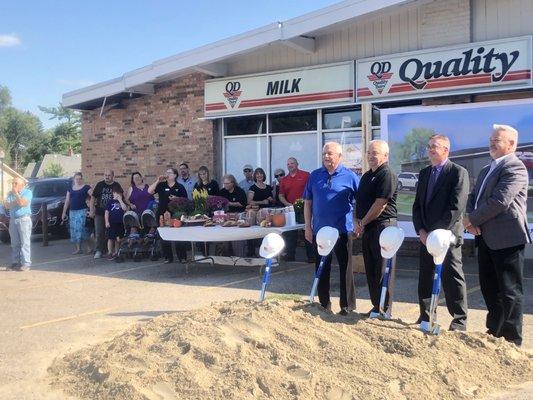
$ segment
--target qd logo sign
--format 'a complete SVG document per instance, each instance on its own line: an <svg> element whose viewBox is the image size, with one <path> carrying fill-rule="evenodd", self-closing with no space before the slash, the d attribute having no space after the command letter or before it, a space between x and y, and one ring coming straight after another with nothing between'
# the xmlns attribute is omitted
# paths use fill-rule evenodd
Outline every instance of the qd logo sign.
<svg viewBox="0 0 533 400"><path fill-rule="evenodd" d="M225 88L225 92L223 94L229 103L232 108L234 108L242 92L240 89L242 84L238 81L231 81L226 84Z"/></svg>

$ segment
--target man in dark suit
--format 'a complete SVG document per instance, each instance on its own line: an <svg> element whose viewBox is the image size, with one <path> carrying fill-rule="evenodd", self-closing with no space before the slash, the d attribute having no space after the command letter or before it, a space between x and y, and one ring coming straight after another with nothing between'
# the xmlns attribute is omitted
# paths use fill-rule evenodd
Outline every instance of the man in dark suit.
<svg viewBox="0 0 533 400"><path fill-rule="evenodd" d="M493 161L480 172L473 191L469 195L466 209L468 216L464 218L464 225L469 232L475 235L478 248L478 259L480 286L488 311L486 321L487 333L503 338L520 346L522 342L524 249L526 243L531 243L527 223L527 207L528 173L526 167L515 155L518 139L518 132L512 127L505 125L494 125L490 141L490 155Z"/></svg>
<svg viewBox="0 0 533 400"><path fill-rule="evenodd" d="M421 242L420 251L418 291L420 311L418 322L429 321L429 310L431 299L434 270L433 258L426 249L426 240L429 233L436 229L442 229L451 230L456 237L462 239L463 227L462 218L465 207L469 189L468 173L464 168L448 160L450 145L449 138L443 135L434 135L430 138L427 148L431 166L425 168L420 171L418 184L413 209L413 223ZM442 278L442 284L445 294L447 308L453 319L450 325L449 330L466 330L467 312L467 305L466 284L462 264L461 239L458 244L450 248L443 263Z"/></svg>

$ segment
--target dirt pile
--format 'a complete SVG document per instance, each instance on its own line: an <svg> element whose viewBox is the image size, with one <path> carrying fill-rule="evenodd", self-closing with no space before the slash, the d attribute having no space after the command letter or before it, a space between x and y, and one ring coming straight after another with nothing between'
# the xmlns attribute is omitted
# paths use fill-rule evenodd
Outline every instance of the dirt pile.
<svg viewBox="0 0 533 400"><path fill-rule="evenodd" d="M291 301L273 301L262 304L243 300L214 305L200 310L161 316L145 324L136 326L113 340L57 359L49 369L53 386L82 399L306 399L334 400L371 399L461 399L478 398L516 383L533 380L533 357L500 339L495 339L480 333L443 332L439 337L426 336L413 327L398 321L382 321L362 319L356 314L344 317L323 313L317 306Z"/></svg>

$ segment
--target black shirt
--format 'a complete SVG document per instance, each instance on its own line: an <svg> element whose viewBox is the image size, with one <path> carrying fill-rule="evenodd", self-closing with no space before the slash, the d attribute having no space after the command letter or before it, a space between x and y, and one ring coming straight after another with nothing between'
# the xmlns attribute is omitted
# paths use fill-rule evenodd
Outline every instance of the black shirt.
<svg viewBox="0 0 533 400"><path fill-rule="evenodd" d="M95 215L104 215L108 202L113 199L113 190L115 189L120 191L122 190L121 186L118 182L114 182L108 185L105 181L101 181L96 184L92 194L96 201L95 204Z"/></svg>
<svg viewBox="0 0 533 400"><path fill-rule="evenodd" d="M361 178L356 197L356 219L362 219L367 214L376 199L389 199L384 211L373 221L379 222L388 219L393 219L397 218L397 208L396 204L398 177L390 167L388 163L384 163L374 171L370 170L365 173Z"/></svg>
<svg viewBox="0 0 533 400"><path fill-rule="evenodd" d="M247 198L246 194L242 188L235 186L233 192L230 193L227 189L223 188L219 191L219 195L227 199L231 202L238 202L243 205L241 207L229 206L228 209L229 212L240 212L244 211L247 204Z"/></svg>
<svg viewBox="0 0 533 400"><path fill-rule="evenodd" d="M270 197L272 197L272 188L268 183L264 189L259 188L256 184L254 184L250 187L249 191L250 191L254 192L253 201L262 201L266 200ZM262 204L260 206L261 208L268 207L268 205Z"/></svg>
<svg viewBox="0 0 533 400"><path fill-rule="evenodd" d="M206 185L205 185L199 181L195 184L194 189L203 190L203 189L207 190L208 195L213 196L218 195L219 191L219 186L217 182L218 181L212 180Z"/></svg>
<svg viewBox="0 0 533 400"><path fill-rule="evenodd" d="M184 186L177 182L171 187L167 184L169 183L165 181L157 184L155 191L158 195L159 199L158 212L158 216L162 214L168 210L169 198L172 195L178 197L182 197L187 198L187 192Z"/></svg>

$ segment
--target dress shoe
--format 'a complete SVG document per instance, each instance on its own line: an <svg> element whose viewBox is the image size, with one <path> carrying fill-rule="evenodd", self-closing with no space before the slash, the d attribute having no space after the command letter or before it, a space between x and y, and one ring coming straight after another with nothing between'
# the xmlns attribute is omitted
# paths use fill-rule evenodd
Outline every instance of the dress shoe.
<svg viewBox="0 0 533 400"><path fill-rule="evenodd" d="M346 316L350 313L349 312L347 307L343 307L338 313L338 315L345 316Z"/></svg>

